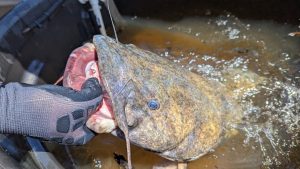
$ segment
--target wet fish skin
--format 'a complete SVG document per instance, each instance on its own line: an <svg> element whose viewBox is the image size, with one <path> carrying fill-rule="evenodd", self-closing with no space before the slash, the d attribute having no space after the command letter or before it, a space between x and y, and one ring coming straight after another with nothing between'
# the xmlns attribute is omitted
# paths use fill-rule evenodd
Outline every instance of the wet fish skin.
<svg viewBox="0 0 300 169"><path fill-rule="evenodd" d="M124 45L116 42L111 38L98 35L94 37L93 42L96 47L99 61L99 69L104 87L107 91L111 99L114 114L119 128L123 131L128 131L129 139L131 143L157 153L161 156L171 160L180 161L188 161L197 159L208 152L213 148L218 145L222 138L223 128L223 116L234 111L239 111L239 107L232 101L230 94L222 84L218 82L210 80L184 69L180 68L172 62L157 55L151 52L140 49L133 45ZM155 110L149 108L148 103L154 100L159 103L159 108Z"/></svg>

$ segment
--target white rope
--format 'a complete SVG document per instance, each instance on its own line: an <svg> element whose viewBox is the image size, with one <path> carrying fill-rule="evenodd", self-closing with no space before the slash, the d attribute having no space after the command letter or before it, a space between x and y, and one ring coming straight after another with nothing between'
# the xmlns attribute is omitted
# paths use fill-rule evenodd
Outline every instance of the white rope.
<svg viewBox="0 0 300 169"><path fill-rule="evenodd" d="M116 19L119 23L119 24L124 26L124 20L121 16L118 10L115 5L113 0L102 0L106 6L108 10L114 33L116 42L119 43L118 36L116 31L115 22L114 20ZM97 23L100 28L99 29L101 34L105 36L107 36L107 35L101 12L101 7L98 0L77 0L81 3L84 4L88 2L89 2L92 8L94 14L96 18ZM112 5L112 8L114 9L111 9L110 5Z"/></svg>
<svg viewBox="0 0 300 169"><path fill-rule="evenodd" d="M100 29L100 33L105 36L107 36L106 30L105 27L103 20L103 18L101 12L101 6L99 5L99 1L97 0L89 0L89 2L93 10L93 12L96 18L97 23L100 28L98 29ZM85 0L81 0L83 1Z"/></svg>

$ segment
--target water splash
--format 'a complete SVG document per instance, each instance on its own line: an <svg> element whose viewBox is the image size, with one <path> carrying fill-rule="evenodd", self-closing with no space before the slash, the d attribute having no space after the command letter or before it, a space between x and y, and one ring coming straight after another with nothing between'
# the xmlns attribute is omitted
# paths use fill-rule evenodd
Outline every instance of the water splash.
<svg viewBox="0 0 300 169"><path fill-rule="evenodd" d="M177 56L169 57L169 59L173 59L175 63L182 65L189 70L225 84L229 88L233 91L235 97L239 102L243 108L243 115L241 121L230 124L229 128L235 129L245 136L244 142L244 146L258 147L262 153L263 159L262 163L264 168L273 168L285 166L290 162L289 156L294 147L299 146L300 138L300 116L299 112L300 108L300 92L295 82L291 80L293 65L290 64L296 57L299 50L291 47L298 43L288 41L285 39L286 35L281 33L286 31L282 31L276 34L270 35L267 24L261 26L251 23L243 23L237 18L231 15L226 15L218 18L213 22L210 18L207 24L212 33L203 37L205 33L201 28L193 27L194 29L186 26L186 24L174 24L168 29L188 34L202 40L204 43L215 43L219 41L229 41L237 46L246 43L256 43L250 48L232 48L226 53L236 53L235 57L228 58L225 51L222 55L197 53L193 51ZM279 45L281 42L290 44L288 45ZM271 42L275 39L278 43Z"/></svg>

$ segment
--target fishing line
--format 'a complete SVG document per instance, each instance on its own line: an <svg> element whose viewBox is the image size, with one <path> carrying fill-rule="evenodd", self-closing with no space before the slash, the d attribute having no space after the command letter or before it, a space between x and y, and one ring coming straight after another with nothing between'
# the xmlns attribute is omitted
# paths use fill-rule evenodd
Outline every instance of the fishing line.
<svg viewBox="0 0 300 169"><path fill-rule="evenodd" d="M118 36L116 32L115 25L114 26L114 21L113 21L110 9L110 4L109 6L110 2L109 1L111 0L107 0L107 5L108 11L112 25L115 37L117 43L119 43Z"/></svg>

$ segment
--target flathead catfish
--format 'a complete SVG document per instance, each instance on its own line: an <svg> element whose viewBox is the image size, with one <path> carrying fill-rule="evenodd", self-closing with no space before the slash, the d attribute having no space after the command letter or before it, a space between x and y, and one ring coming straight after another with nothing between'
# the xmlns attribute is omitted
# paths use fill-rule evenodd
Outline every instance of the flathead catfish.
<svg viewBox="0 0 300 169"><path fill-rule="evenodd" d="M98 35L94 37L93 42L96 47L99 63L99 71L103 86L106 90L111 100L113 112L117 123L119 127L133 144L154 152L168 159L178 161L188 161L197 159L208 152L217 145L221 141L223 133L224 117L228 114L242 110L233 100L231 95L223 84L206 78L179 67L172 62L151 52L140 49L133 45L126 45L117 43L111 38Z"/></svg>

